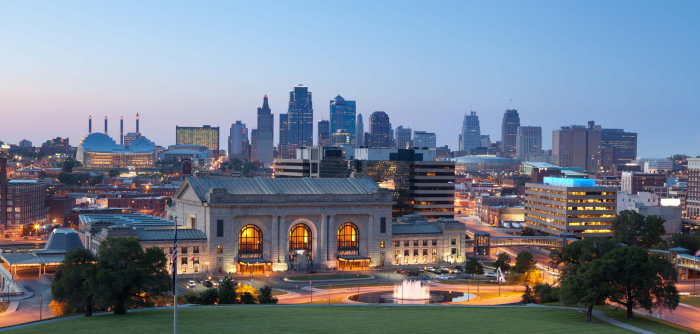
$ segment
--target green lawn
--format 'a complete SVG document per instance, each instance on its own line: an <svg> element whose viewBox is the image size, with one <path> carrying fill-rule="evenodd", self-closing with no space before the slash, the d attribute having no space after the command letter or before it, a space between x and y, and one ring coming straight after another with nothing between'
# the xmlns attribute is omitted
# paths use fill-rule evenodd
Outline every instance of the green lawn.
<svg viewBox="0 0 700 334"><path fill-rule="evenodd" d="M223 308L206 308L180 309L178 316L178 330L183 333L214 333L218 332L257 333L393 333L402 328L399 332L420 333L453 333L461 331L475 333L514 333L536 332L541 333L631 333L622 329L597 320L585 323L585 314L573 311L526 308L466 308L434 307L394 307L390 306L348 307L321 306L297 307L277 306L273 307ZM172 333L172 310L133 312L120 316L109 315L67 320L9 331L15 333ZM661 333L673 333L674 328L662 326L654 331Z"/></svg>
<svg viewBox="0 0 700 334"><path fill-rule="evenodd" d="M362 287L392 287L396 284L394 283L388 283L384 282L386 283L360 283L359 286ZM354 284L350 283L351 284L345 284L331 285L330 288L333 289L342 289L355 288L359 285L358 284ZM328 289L328 285L319 285L314 287L314 288L321 289Z"/></svg>
<svg viewBox="0 0 700 334"><path fill-rule="evenodd" d="M315 275L295 276L287 277L287 280L292 281L307 281L328 280L345 280L361 278L370 278L373 276L361 274L333 274L331 275Z"/></svg>
<svg viewBox="0 0 700 334"><path fill-rule="evenodd" d="M595 309L616 320L647 330L658 333L667 333L671 334L690 333L679 328L670 327L675 325L668 323L670 325L666 325L664 321L653 318L640 315L636 313L634 315L634 320L626 320L626 312L623 308L616 311L614 307L608 306L594 306Z"/></svg>
<svg viewBox="0 0 700 334"><path fill-rule="evenodd" d="M681 300L680 302L688 305L700 308L700 297L685 296L681 296Z"/></svg>
<svg viewBox="0 0 700 334"><path fill-rule="evenodd" d="M284 295L288 294L288 292L276 289L272 289L272 295L275 296Z"/></svg>

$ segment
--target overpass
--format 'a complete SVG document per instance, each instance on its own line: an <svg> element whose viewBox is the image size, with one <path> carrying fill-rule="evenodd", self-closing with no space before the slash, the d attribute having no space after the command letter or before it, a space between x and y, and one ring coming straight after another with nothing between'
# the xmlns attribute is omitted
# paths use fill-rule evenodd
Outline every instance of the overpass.
<svg viewBox="0 0 700 334"><path fill-rule="evenodd" d="M492 236L487 232L475 232L467 231L467 235L473 239L466 241L466 248L473 248L473 252L474 256L479 255L489 255L491 247L508 247L529 246L536 247L561 248L568 244L577 240L572 233L563 233L559 236Z"/></svg>

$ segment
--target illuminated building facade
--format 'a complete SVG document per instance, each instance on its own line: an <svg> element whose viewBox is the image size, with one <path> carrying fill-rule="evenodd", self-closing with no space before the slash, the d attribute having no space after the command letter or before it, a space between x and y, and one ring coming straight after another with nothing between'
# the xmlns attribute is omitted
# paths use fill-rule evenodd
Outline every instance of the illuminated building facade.
<svg viewBox="0 0 700 334"><path fill-rule="evenodd" d="M297 87L296 85L290 95L289 107L287 115L288 119L288 144L297 145L297 147L308 147L313 146L313 118L312 93L308 91L308 87L304 86L300 83Z"/></svg>
<svg viewBox="0 0 700 334"><path fill-rule="evenodd" d="M130 167L139 168L150 168L154 167L155 157L155 145L146 138L142 136L133 142L129 148L119 145L110 137L102 133L95 132L84 138L78 147L76 155L76 159L82 163L84 167L97 168L126 168Z"/></svg>
<svg viewBox="0 0 700 334"><path fill-rule="evenodd" d="M696 219L700 217L700 158L688 158L688 180L687 184L686 207L687 216L691 218Z"/></svg>
<svg viewBox="0 0 700 334"><path fill-rule="evenodd" d="M0 187L4 188L0 193L0 200L4 201L3 205L4 211L0 214L4 215L0 221L0 225L3 235L7 234L11 237L19 237L25 225L43 225L47 223L49 208L45 206L46 186L44 183L37 180L6 180L4 177Z"/></svg>
<svg viewBox="0 0 700 334"><path fill-rule="evenodd" d="M205 125L201 127L182 127L176 126L176 144L187 144L204 146L216 153L219 151L219 127L212 127L209 125Z"/></svg>
<svg viewBox="0 0 700 334"><path fill-rule="evenodd" d="M596 237L612 237L611 224L616 215L617 205L617 188L611 187L595 186L595 179L578 179L545 177L543 183L527 183L525 194L525 223L527 227L548 235L559 235L563 233L574 233L577 238Z"/></svg>
<svg viewBox="0 0 700 334"><path fill-rule="evenodd" d="M330 134L341 133L347 133L349 136L349 145L355 146L356 142L356 102L354 101L345 100L342 96L338 95L334 99L330 101Z"/></svg>

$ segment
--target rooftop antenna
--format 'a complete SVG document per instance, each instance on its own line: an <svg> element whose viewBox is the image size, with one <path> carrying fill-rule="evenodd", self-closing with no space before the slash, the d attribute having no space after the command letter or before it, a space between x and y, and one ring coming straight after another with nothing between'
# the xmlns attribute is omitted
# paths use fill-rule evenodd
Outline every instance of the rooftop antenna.
<svg viewBox="0 0 700 334"><path fill-rule="evenodd" d="M512 110L512 100L511 98L509 105L509 110Z"/></svg>

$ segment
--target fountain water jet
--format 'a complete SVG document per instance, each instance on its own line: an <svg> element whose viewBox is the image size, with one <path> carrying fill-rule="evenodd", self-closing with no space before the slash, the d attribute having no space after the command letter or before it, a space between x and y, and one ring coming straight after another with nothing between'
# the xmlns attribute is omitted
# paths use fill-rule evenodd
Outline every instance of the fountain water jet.
<svg viewBox="0 0 700 334"><path fill-rule="evenodd" d="M406 300L430 300L429 285L424 285L419 281L415 281L406 279L400 284L394 286L394 292L393 297L397 299Z"/></svg>

